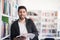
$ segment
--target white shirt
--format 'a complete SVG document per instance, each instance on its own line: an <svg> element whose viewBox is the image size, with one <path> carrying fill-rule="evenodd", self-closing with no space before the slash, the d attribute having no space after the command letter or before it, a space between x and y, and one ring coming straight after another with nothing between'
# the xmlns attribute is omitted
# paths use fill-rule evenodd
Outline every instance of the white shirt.
<svg viewBox="0 0 60 40"><path fill-rule="evenodd" d="M24 23L18 22L19 27L20 31L20 35L23 34L28 34L26 27L26 23ZM28 36L26 40L29 40Z"/></svg>

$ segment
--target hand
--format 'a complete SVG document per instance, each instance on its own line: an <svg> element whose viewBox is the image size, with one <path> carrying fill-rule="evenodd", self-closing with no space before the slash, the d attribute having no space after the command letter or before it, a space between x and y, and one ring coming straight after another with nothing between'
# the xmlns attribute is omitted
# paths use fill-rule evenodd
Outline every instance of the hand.
<svg viewBox="0 0 60 40"><path fill-rule="evenodd" d="M20 35L19 39L22 40L26 40L27 36L27 33L23 34L20 34Z"/></svg>
<svg viewBox="0 0 60 40"><path fill-rule="evenodd" d="M22 36L21 35L20 40L26 40L26 37Z"/></svg>
<svg viewBox="0 0 60 40"><path fill-rule="evenodd" d="M27 38L28 34L26 32L25 34L21 34L21 36L23 36Z"/></svg>

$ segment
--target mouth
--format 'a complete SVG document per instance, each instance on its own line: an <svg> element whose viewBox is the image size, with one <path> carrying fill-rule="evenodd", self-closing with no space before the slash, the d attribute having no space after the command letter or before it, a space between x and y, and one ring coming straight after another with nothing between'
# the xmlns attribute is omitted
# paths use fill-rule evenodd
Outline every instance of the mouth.
<svg viewBox="0 0 60 40"><path fill-rule="evenodd" d="M25 17L22 15L18 17L23 18Z"/></svg>

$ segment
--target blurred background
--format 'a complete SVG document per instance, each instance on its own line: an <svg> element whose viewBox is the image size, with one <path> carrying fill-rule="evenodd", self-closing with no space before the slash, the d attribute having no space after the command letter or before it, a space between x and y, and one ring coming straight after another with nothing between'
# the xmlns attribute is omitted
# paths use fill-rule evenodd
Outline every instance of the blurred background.
<svg viewBox="0 0 60 40"><path fill-rule="evenodd" d="M46 38L54 38L56 40L60 40L60 0L0 0L0 39L3 40L10 40L10 27L13 22L18 19L18 12L17 11L19 6L24 5L22 6L26 6L28 13L27 18L31 18L35 24L39 34L38 38L40 39L38 40L44 40Z"/></svg>

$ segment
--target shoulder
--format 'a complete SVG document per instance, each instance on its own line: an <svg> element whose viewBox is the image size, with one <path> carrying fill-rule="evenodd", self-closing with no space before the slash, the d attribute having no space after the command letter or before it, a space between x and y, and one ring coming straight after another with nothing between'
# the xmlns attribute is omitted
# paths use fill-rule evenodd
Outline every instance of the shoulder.
<svg viewBox="0 0 60 40"><path fill-rule="evenodd" d="M28 23L34 23L32 19L27 19L28 21Z"/></svg>
<svg viewBox="0 0 60 40"><path fill-rule="evenodd" d="M33 22L32 19L28 19L28 22Z"/></svg>
<svg viewBox="0 0 60 40"><path fill-rule="evenodd" d="M18 21L19 20L14 21L11 25L15 25L19 22Z"/></svg>

